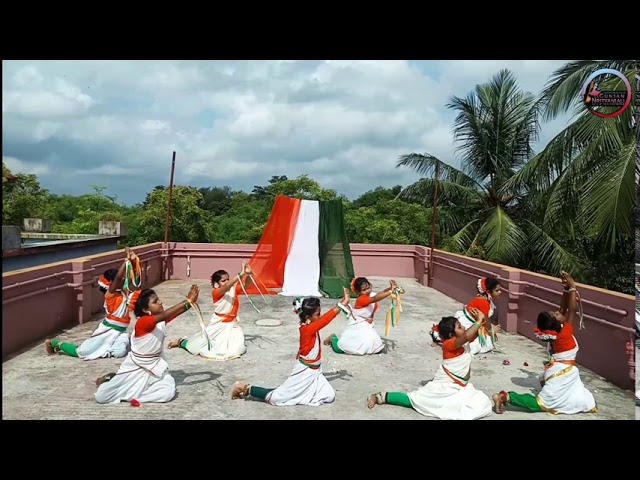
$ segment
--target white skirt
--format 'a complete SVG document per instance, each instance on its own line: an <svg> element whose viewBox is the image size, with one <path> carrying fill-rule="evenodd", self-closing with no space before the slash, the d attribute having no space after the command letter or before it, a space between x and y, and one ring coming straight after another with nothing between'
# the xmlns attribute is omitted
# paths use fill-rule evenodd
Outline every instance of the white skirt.
<svg viewBox="0 0 640 480"><path fill-rule="evenodd" d="M378 353L383 350L384 345L373 324L368 323L367 321L362 320L357 322L350 322L339 338L337 345L341 350L347 354L356 355L369 355Z"/></svg>
<svg viewBox="0 0 640 480"><path fill-rule="evenodd" d="M126 331L122 332L106 326L101 322L90 338L86 339L76 350L78 357L84 360L94 360L99 358L110 357L122 358L126 356L130 348L130 335Z"/></svg>
<svg viewBox="0 0 640 480"><path fill-rule="evenodd" d="M240 357L247 352L244 335L241 325L236 321L231 322L218 322L207 326L205 330L207 335L205 336L200 332L191 337L187 338L187 350L194 355L199 355L210 360L224 361ZM209 341L212 347L209 350Z"/></svg>
<svg viewBox="0 0 640 480"><path fill-rule="evenodd" d="M96 401L101 404L128 402L134 399L141 403L165 403L171 401L176 395L176 384L167 367L159 377L135 365L131 359L130 353L120 367L116 375L110 381L102 383L95 394Z"/></svg>
<svg viewBox="0 0 640 480"><path fill-rule="evenodd" d="M291 374L283 384L267 394L265 401L271 405L280 406L300 405L315 406L334 402L335 398L335 391L322 372L322 367L316 369L312 369L304 365L300 361L296 361Z"/></svg>

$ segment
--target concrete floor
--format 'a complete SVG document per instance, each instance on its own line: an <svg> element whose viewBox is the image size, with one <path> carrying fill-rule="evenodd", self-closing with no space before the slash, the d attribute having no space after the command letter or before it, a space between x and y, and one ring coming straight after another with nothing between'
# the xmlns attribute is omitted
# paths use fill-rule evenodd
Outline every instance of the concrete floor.
<svg viewBox="0 0 640 480"><path fill-rule="evenodd" d="M384 339L389 351L379 355L360 357L335 354L330 348L323 347L323 366L325 374L335 389L337 398L333 404L320 407L276 407L257 401L230 400L230 389L235 379L266 387L276 387L286 379L292 369L298 346L298 321L292 310L291 297L268 296L271 305L268 309L260 296L252 296L253 302L264 312L260 316L251 306L245 296L241 297L240 320L245 333L248 351L242 358L225 362L216 362L192 356L180 349L166 350L171 372L176 380L178 396L169 404L144 404L137 408L124 403L119 405L98 405L94 400L95 379L100 375L117 370L122 359L104 359L87 362L61 355L47 356L41 343L3 363L2 419L333 419L406 420L429 419L410 409L387 405L368 410L365 404L367 394L378 391L412 391L430 380L440 363L441 350L430 345L429 328L443 316L455 313L461 304L432 289L424 287L412 279L396 279L405 290L401 322ZM505 353L481 355L474 358L471 383L489 395L501 390L535 393L540 388L536 378L546 357L544 348L518 334L501 334L499 341ZM598 414L557 415L509 410L503 415L493 414L485 420L548 420L563 419L588 420L633 419L636 411L633 392L621 390L585 368L580 366L583 382L594 393L600 409ZM166 307L173 305L187 294L191 281L167 281L155 288ZM188 312L168 325L168 338L181 337L199 330L198 322L192 312ZM97 314L93 321L60 334L59 338L78 344L90 335L102 317ZM206 321L212 312L210 286L203 280L195 282L201 287L200 305ZM342 314L320 333L323 338L332 333L340 334L347 322ZM384 299L376 320L378 332L384 333L384 317L390 301ZM260 327L254 322L261 318L281 319L284 325L276 327ZM370 277L375 289L380 290L388 286L388 278ZM324 310L335 304L336 300L322 300ZM503 359L508 359L511 365L502 365Z"/></svg>

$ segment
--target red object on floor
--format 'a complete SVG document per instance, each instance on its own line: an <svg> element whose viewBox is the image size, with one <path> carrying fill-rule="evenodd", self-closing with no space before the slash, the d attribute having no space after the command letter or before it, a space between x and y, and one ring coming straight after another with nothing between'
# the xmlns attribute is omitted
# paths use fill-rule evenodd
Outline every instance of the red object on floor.
<svg viewBox="0 0 640 480"><path fill-rule="evenodd" d="M140 405L140 402L135 399L132 399L130 402L132 406L137 407L141 406Z"/></svg>
<svg viewBox="0 0 640 480"><path fill-rule="evenodd" d="M523 365L525 366L529 366L530 365L526 362L525 361Z"/></svg>

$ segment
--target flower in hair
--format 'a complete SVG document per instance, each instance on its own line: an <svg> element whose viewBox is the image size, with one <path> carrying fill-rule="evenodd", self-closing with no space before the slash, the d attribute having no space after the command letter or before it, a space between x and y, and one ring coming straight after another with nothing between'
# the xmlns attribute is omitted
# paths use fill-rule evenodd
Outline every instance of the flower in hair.
<svg viewBox="0 0 640 480"><path fill-rule="evenodd" d="M482 294L486 293L486 278L480 278L477 282L477 289L480 294Z"/></svg>
<svg viewBox="0 0 640 480"><path fill-rule="evenodd" d="M98 284L100 288L101 287L105 289L108 289L111 283L111 282L104 277L105 276L100 276L98 280Z"/></svg>
<svg viewBox="0 0 640 480"><path fill-rule="evenodd" d="M434 342L438 344L442 343L442 338L439 333L439 329L437 324L434 324L431 329L430 334Z"/></svg>
<svg viewBox="0 0 640 480"><path fill-rule="evenodd" d="M299 297L295 299L294 304L293 312L297 314L299 314L302 310L302 298Z"/></svg>
<svg viewBox="0 0 640 480"><path fill-rule="evenodd" d="M350 285L352 292L357 294L359 292L357 292L355 287L355 283L358 277L354 277L351 282Z"/></svg>
<svg viewBox="0 0 640 480"><path fill-rule="evenodd" d="M558 332L557 332L553 330L546 330L542 331L535 327L534 332L535 336L539 339L543 341L553 341L557 339Z"/></svg>

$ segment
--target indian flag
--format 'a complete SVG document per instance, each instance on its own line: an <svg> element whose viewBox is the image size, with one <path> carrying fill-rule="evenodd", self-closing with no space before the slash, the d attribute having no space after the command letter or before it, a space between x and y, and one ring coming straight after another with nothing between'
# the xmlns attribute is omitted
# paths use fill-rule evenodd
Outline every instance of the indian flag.
<svg viewBox="0 0 640 480"><path fill-rule="evenodd" d="M342 200L317 201L296 199L284 196L277 196L269 218L255 252L249 263L261 288L276 289L281 289L280 295L291 296L310 296L336 298L342 297L343 287L349 288L354 271L344 220ZM246 289L249 294L259 293L255 286Z"/></svg>

